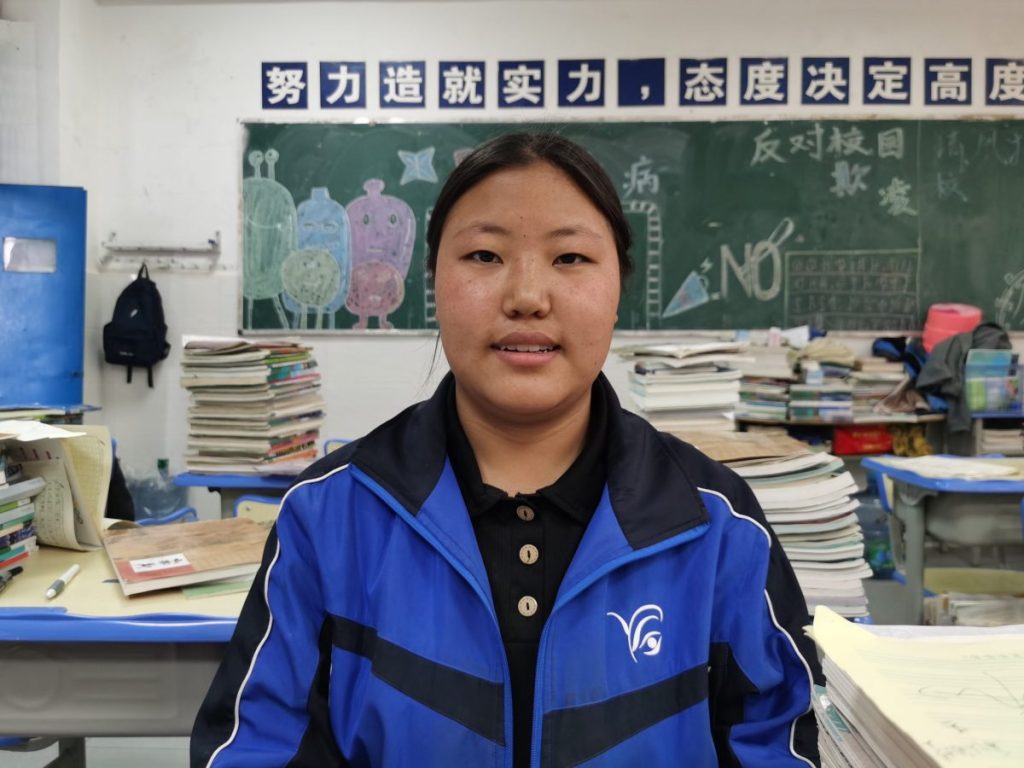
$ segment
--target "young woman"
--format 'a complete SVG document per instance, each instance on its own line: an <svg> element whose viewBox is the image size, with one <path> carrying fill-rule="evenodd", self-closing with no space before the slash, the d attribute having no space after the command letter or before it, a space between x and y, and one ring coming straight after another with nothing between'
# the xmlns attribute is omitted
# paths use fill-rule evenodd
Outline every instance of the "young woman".
<svg viewBox="0 0 1024 768"><path fill-rule="evenodd" d="M477 149L451 173L434 207L427 238L442 344L452 370L433 396L311 467L286 496L261 569L192 734L193 766L350 766L382 768L803 766L817 764L816 732L810 708L811 679L819 674L813 650L801 631L807 609L790 567L749 488L730 471L622 409L601 370L609 349L622 283L630 271L630 234L613 183L583 148L553 134L500 136Z"/></svg>

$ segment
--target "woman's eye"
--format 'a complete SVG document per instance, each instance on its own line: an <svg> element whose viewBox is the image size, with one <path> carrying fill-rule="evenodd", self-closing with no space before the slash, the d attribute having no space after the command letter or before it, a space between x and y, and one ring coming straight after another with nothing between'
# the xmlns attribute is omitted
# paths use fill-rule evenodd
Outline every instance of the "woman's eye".
<svg viewBox="0 0 1024 768"><path fill-rule="evenodd" d="M489 264L494 263L500 263L500 259L495 253L487 251L476 251L468 254L468 258L476 262Z"/></svg>
<svg viewBox="0 0 1024 768"><path fill-rule="evenodd" d="M580 264L589 260L587 257L577 253L566 253L558 256L555 260L555 264L566 265Z"/></svg>

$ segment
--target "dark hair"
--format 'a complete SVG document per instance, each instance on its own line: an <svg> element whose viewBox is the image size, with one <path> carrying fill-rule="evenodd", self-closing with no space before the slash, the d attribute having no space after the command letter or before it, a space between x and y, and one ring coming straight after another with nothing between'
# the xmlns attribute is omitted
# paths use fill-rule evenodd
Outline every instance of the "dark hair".
<svg viewBox="0 0 1024 768"><path fill-rule="evenodd" d="M497 136L472 151L456 166L443 185L433 208L427 230L427 269L430 274L435 272L443 227L452 208L459 199L477 184L493 174L508 169L525 167L537 163L547 163L566 174L603 215L611 228L618 256L621 281L623 285L634 268L629 251L632 239L629 224L625 216L614 184L599 163L581 146L557 134L546 133L516 133Z"/></svg>

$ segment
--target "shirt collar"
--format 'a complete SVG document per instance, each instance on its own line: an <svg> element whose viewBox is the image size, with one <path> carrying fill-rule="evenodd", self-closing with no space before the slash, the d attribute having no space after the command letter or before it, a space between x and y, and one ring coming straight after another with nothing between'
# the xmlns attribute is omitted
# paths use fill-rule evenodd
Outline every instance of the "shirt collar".
<svg viewBox="0 0 1024 768"><path fill-rule="evenodd" d="M591 390L591 406L590 417L582 451L566 471L552 484L538 490L535 495L549 501L575 521L587 525L602 495L606 479L606 460L608 409L606 390L595 382ZM455 402L455 386L449 388L446 411L447 452L471 517L476 518L491 510L500 502L510 497L502 490L483 482L474 453L458 417ZM528 498L524 495L517 494L516 498Z"/></svg>

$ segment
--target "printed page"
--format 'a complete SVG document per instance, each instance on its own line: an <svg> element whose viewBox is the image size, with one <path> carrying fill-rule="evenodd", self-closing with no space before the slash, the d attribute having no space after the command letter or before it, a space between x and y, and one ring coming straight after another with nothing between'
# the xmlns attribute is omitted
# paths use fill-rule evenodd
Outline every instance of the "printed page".
<svg viewBox="0 0 1024 768"><path fill-rule="evenodd" d="M43 543L80 550L101 546L97 522L86 516L74 468L66 453L65 444L68 440L82 439L71 435L67 439L48 439L36 440L30 443L8 443L8 451L14 460L21 463L26 476L44 477L48 485L36 498L37 522L40 526L46 525L47 533L45 537L40 528L39 539Z"/></svg>
<svg viewBox="0 0 1024 768"><path fill-rule="evenodd" d="M37 533L37 538L40 543L71 549L83 549L79 544L75 534L74 515L67 512L73 507L70 486L63 463L46 460L41 461L20 461L26 476L42 478L46 483L45 488L34 497L35 514L34 523Z"/></svg>
<svg viewBox="0 0 1024 768"><path fill-rule="evenodd" d="M112 471L113 457L111 437L107 427L98 425L76 425L72 429L81 435L75 439L65 441L63 445L65 452L73 467L80 494L81 505L84 517L91 522L91 529L98 532L105 512ZM100 543L97 534L96 545ZM84 535L90 535L87 530Z"/></svg>
<svg viewBox="0 0 1024 768"><path fill-rule="evenodd" d="M819 607L815 613L814 636L829 663L834 663L867 698L870 705L857 708L870 717L874 709L886 722L877 723L881 731L889 731L894 737L891 742L915 747L914 751L927 756L936 765L952 768L1020 768L1024 755L1024 646L1018 638L998 634L954 642L878 637L845 620L832 611Z"/></svg>

